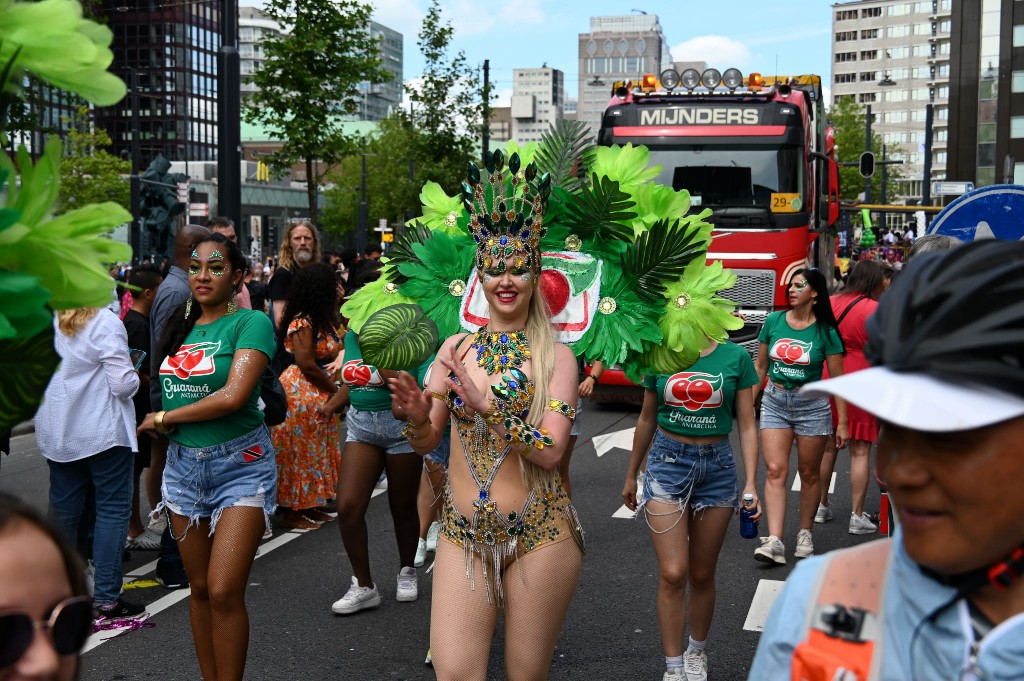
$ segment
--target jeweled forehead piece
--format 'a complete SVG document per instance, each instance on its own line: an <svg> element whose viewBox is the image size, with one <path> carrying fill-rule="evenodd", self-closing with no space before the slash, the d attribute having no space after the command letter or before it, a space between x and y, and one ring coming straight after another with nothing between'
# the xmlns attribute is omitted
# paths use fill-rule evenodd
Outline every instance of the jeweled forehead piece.
<svg viewBox="0 0 1024 681"><path fill-rule="evenodd" d="M546 232L543 219L547 201L551 188L550 176L546 173L537 178L538 170L533 162L520 171L521 163L518 154L513 153L506 164L503 152L499 151L485 153L486 182L482 177L480 169L474 163L469 164L467 181L462 184L463 203L470 216L469 229L477 245L477 267L482 270L496 268L504 272L505 260L518 252L527 254L522 266L540 267L539 244Z"/></svg>

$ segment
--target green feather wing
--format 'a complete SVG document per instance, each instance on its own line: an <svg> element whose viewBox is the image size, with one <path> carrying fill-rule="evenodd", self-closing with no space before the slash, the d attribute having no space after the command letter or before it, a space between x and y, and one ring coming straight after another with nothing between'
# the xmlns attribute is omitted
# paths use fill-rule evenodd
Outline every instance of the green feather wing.
<svg viewBox="0 0 1024 681"><path fill-rule="evenodd" d="M608 366L622 364L630 354L643 353L649 346L662 342L663 332L656 322L660 309L656 303L643 299L630 289L628 280L614 262L604 261L602 268L600 289L602 297L593 321L584 336L572 346L574 352L590 361L602 361Z"/></svg>
<svg viewBox="0 0 1024 681"><path fill-rule="evenodd" d="M430 230L438 230L451 234L465 233L465 225L469 223L460 196L451 197L446 194L438 183L429 180L423 187L419 196L422 206L422 216L415 221L421 223ZM408 224L410 228L413 223Z"/></svg>
<svg viewBox="0 0 1024 681"><path fill-rule="evenodd" d="M683 276L686 266L706 252L707 244L702 231L690 220L677 221L659 220L649 230L642 233L622 257L622 270L634 289L641 298L660 303L669 283Z"/></svg>
<svg viewBox="0 0 1024 681"><path fill-rule="evenodd" d="M401 294L417 301L428 317L434 320L442 337L447 337L460 332L461 328L459 317L462 294L473 266L476 251L474 242L469 236L453 236L436 231L431 238L411 245L416 260L407 260L397 265L399 273L406 279L399 289Z"/></svg>
<svg viewBox="0 0 1024 681"><path fill-rule="evenodd" d="M634 146L630 143L623 146L599 147L595 150L590 172L617 181L622 191L632 194L642 185L647 183L660 175L663 166L658 165L649 165L650 157L650 152L646 146Z"/></svg>
<svg viewBox="0 0 1024 681"><path fill-rule="evenodd" d="M552 179L552 187L562 188L571 194L581 191L586 185L590 165L592 164L595 152L594 139L588 126L580 121L563 119L557 121L544 133L535 159L541 172L548 172Z"/></svg>
<svg viewBox="0 0 1024 681"><path fill-rule="evenodd" d="M372 314L386 307L397 304L414 304L416 301L401 294L398 290L398 286L382 275L380 278L363 286L342 305L340 314L348 320L348 327L358 334L363 325Z"/></svg>

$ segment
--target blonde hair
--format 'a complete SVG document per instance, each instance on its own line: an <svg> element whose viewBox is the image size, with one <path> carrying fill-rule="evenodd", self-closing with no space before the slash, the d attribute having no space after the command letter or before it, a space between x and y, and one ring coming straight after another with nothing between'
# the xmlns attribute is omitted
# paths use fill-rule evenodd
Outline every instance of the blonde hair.
<svg viewBox="0 0 1024 681"><path fill-rule="evenodd" d="M310 263L320 263L322 258L321 253L320 236L318 231L310 221L300 221L300 222L292 223L285 232L280 249L277 266L285 268L295 273L296 269L292 251L290 237L293 231L298 227L305 227L310 230L313 238L313 244L312 255Z"/></svg>
<svg viewBox="0 0 1024 681"><path fill-rule="evenodd" d="M74 309L57 311L56 315L60 332L67 336L71 337L84 328L90 319L96 315L100 310L100 308L92 307L84 307Z"/></svg>
<svg viewBox="0 0 1024 681"><path fill-rule="evenodd" d="M533 288L526 328L531 354L530 359L535 390L527 421L538 426L543 420L547 412L548 396L548 388L554 372L555 352L555 335L550 322L550 314L543 296L538 288ZM520 469L523 481L528 489L544 490L551 489L558 468L547 470L519 455Z"/></svg>

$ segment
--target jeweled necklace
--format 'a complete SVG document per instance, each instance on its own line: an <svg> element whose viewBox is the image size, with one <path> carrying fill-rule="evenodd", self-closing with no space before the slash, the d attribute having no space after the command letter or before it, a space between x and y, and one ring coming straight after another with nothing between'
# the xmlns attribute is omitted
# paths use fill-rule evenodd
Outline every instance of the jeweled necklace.
<svg viewBox="0 0 1024 681"><path fill-rule="evenodd" d="M477 363L490 375L516 369L521 368L524 362L531 357L526 330L491 332L484 327L476 333L471 347L475 349L477 354Z"/></svg>

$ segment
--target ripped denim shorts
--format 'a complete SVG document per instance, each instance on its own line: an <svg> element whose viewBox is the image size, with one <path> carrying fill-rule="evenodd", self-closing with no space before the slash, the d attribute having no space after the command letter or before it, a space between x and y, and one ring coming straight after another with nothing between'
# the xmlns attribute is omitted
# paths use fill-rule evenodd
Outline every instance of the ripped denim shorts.
<svg viewBox="0 0 1024 681"><path fill-rule="evenodd" d="M641 507L651 500L677 505L681 508L685 505L695 512L711 507L738 507L738 481L735 461L728 437L712 444L696 445L678 442L658 430L648 455L646 472L644 478Z"/></svg>
<svg viewBox="0 0 1024 681"><path fill-rule="evenodd" d="M270 515L275 511L277 470L275 454L267 428L262 424L256 429L227 443L201 448L190 448L173 442L169 444L161 489L163 500L157 510L164 508L177 515L189 518L189 526L209 517L211 537L224 509L237 506L263 508L267 529L270 529Z"/></svg>

